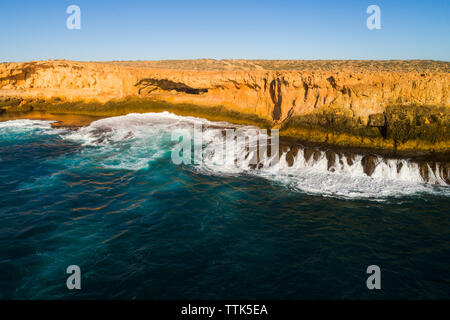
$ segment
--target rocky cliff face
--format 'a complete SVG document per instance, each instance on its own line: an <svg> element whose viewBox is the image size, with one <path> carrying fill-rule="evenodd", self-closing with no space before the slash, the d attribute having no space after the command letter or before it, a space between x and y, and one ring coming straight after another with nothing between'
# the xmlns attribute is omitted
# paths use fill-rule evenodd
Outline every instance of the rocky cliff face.
<svg viewBox="0 0 450 320"><path fill-rule="evenodd" d="M349 143L365 145L375 144L380 147L431 148L432 144L437 151L448 151L450 136L449 127L450 119L449 112L450 62L420 61L234 61L194 60L186 61L131 62L92 63L57 61L0 64L0 97L4 111L21 110L33 100L57 98L66 101L105 102L130 97L160 101L175 104L191 104L207 108L219 106L243 114L255 115L270 122L287 134L322 142L339 143L345 136Z"/></svg>

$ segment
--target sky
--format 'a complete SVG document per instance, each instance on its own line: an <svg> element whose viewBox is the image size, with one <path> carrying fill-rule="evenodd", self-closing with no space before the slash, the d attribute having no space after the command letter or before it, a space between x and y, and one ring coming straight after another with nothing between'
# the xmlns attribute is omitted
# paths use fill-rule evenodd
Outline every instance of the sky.
<svg viewBox="0 0 450 320"><path fill-rule="evenodd" d="M97 1L93 0L55 0L11 1L1 0L0 5L0 62L58 59L65 59L83 61L191 59L202 58L225 59L426 59L450 61L450 0L340 0L270 0L225 0L221 1L177 0L126 0ZM78 5L81 11L81 30L69 30L65 24L69 15L65 12L69 5ZM381 29L369 30L366 25L366 19L371 15L366 12L368 5L378 5L381 11Z"/></svg>

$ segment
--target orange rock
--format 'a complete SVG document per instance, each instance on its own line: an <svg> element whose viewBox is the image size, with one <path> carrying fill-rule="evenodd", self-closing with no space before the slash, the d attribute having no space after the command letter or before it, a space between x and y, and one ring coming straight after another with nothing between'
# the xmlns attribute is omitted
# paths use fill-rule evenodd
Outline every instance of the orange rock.
<svg viewBox="0 0 450 320"><path fill-rule="evenodd" d="M325 123L330 120L327 115L331 114L337 119L351 119L351 123L380 127L384 126L385 112L389 106L400 106L405 109L421 106L439 107L435 114L442 123L448 123L450 103L450 63L433 61L309 61L221 60L203 59L204 60L113 62L77 62L63 60L0 64L0 100L13 97L24 99L51 99L58 98L66 101L96 102L105 103L111 100L133 97L137 99L143 98L176 104L191 104L206 107L222 106L232 111L254 115L269 121L278 128L288 120L300 116L311 115L323 118ZM302 128L292 128L292 134L306 136L312 139L344 143L343 137ZM376 137L367 137L372 143L389 146L393 143L383 140L389 131ZM354 143L366 144L365 137L352 136ZM425 123L430 124L431 115L427 114ZM313 132L320 132L317 137L310 137ZM443 140L443 145L444 150L449 143Z"/></svg>

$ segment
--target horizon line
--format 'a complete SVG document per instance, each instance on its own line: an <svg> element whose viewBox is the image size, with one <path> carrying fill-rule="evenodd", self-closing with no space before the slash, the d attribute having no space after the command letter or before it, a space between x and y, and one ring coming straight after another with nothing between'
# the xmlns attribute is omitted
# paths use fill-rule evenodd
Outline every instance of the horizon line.
<svg viewBox="0 0 450 320"><path fill-rule="evenodd" d="M429 59L423 58L403 59L399 58L387 59L357 59L353 58L343 59L288 59L276 58L270 59L248 58L220 58L222 59L214 58L196 58L174 59L137 59L103 60L82 60L74 59L56 58L54 59L23 60L10 61L0 60L0 63L13 63L34 62L57 61L89 62L145 62L149 61L153 62L164 61L200 61L204 60L221 61L377 61L381 62L402 61L428 61L450 63L450 60Z"/></svg>

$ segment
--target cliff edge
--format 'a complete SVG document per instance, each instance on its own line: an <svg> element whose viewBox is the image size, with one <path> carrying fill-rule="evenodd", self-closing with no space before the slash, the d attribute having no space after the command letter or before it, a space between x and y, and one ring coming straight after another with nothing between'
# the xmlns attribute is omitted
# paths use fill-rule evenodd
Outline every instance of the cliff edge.
<svg viewBox="0 0 450 320"><path fill-rule="evenodd" d="M42 110L53 112L78 113L109 115L166 108L175 110L183 105L183 110L202 110L218 118L221 114L239 118L260 122L265 126L280 129L283 135L321 143L398 150L445 152L450 151L450 95L450 63L433 61L293 61L235 60L205 60L110 62L76 62L63 60L0 64L0 111L7 112Z"/></svg>

